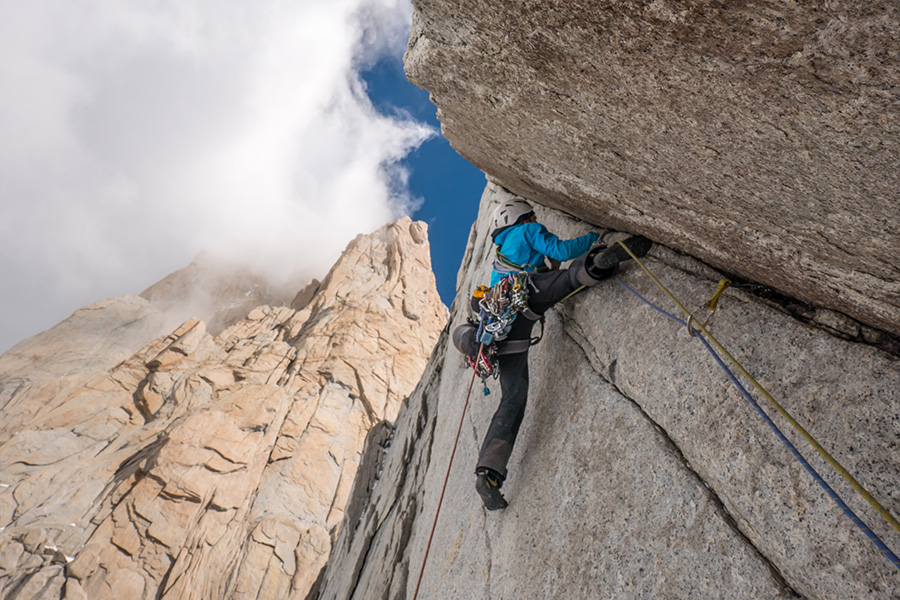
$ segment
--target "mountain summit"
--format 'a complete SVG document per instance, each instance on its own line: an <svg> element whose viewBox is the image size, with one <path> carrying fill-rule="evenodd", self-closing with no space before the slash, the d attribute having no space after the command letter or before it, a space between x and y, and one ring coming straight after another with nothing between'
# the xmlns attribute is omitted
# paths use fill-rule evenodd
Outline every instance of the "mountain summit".
<svg viewBox="0 0 900 600"><path fill-rule="evenodd" d="M324 564L342 517L367 431L382 420L395 418L401 401L412 391L448 315L435 289L425 225L406 218L352 242L324 280L302 291L291 306L258 306L214 337L203 320L191 319L133 352L126 347L166 321L146 298L122 297L86 307L53 329L18 346L0 359L0 594L7 598L266 598L305 595ZM152 288L145 297L183 290L184 275Z"/></svg>

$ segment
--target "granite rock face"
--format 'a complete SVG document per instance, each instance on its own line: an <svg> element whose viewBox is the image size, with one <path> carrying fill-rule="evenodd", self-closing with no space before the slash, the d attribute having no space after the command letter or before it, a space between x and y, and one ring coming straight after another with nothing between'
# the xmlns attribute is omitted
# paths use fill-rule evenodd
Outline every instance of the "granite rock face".
<svg viewBox="0 0 900 600"><path fill-rule="evenodd" d="M544 340L531 350L529 404L503 489L511 505L501 512L485 512L473 486L477 453L500 395L497 381L488 382L492 393L486 398L475 381L418 599L519 598L740 598L891 599L900 596L900 573L809 476L695 338L611 280L566 300L548 313ZM712 333L895 517L900 511L900 366L896 357L873 346L841 339L824 325L798 320L775 302L730 289L721 300ZM472 375L444 333L418 387L404 405L395 424L371 430L334 552L313 597L325 600L413 597ZM722 274L694 259L657 244L646 261L650 269L690 308L704 306ZM900 551L900 537L761 397L759 402L819 473L894 551ZM488 228L492 209L510 194L489 183L460 272L461 295L488 279L492 251ZM619 279L665 309L676 310L643 272L631 264L623 269ZM538 208L539 220L564 239L590 231L588 225L551 209ZM451 328L466 320L468 307L463 295L452 307Z"/></svg>
<svg viewBox="0 0 900 600"><path fill-rule="evenodd" d="M642 234L732 274L775 287L787 295L837 311L876 328L900 335L900 90L900 13L894 0L716 2L693 0L491 2L484 0L415 0L412 32L405 65L410 80L429 91L438 108L443 132L455 149L508 190L588 221Z"/></svg>
<svg viewBox="0 0 900 600"><path fill-rule="evenodd" d="M263 278L201 255L187 267L169 275L137 296L123 296L103 300L79 309L69 318L48 330L21 342L0 357L0 407L4 424L0 431L0 443L7 441L10 433L34 418L36 411L47 409L36 398L64 400L98 374L108 371L156 338L166 335L189 318L202 318L211 333L215 334L242 318L256 306L288 304L292 294L278 289Z"/></svg>
<svg viewBox="0 0 900 600"><path fill-rule="evenodd" d="M304 598L318 577L337 534L367 431L384 419L394 419L403 398L413 389L447 317L435 288L424 224L404 219L373 234L356 238L323 281L311 285L301 308L258 306L214 338L203 321L192 319L114 364L94 363L73 348L45 354L45 363L62 372L68 362L80 366L81 379L55 389L30 384L31 371L20 369L25 351L41 352L44 342L64 346L66 322L57 336L20 345L16 355L0 360L0 398L4 398L0 463L0 598ZM129 305L147 306L147 300L128 298L111 302L141 314ZM79 323L98 310L91 306L73 317ZM110 343L99 331L97 344Z"/></svg>
<svg viewBox="0 0 900 600"><path fill-rule="evenodd" d="M276 284L271 277L265 277L244 266L240 266L207 254L200 254L190 265L171 274L142 292L138 296L152 302L168 313L183 315L183 320L193 317L203 320L209 333L214 336L244 317L255 307L264 305L273 306L285 306L296 291L289 285L281 283Z"/></svg>

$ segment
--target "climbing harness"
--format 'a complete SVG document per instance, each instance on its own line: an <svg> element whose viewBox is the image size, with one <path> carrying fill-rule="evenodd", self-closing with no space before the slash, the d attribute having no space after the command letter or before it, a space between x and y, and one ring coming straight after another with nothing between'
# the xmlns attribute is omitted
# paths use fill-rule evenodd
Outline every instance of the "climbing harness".
<svg viewBox="0 0 900 600"><path fill-rule="evenodd" d="M820 455L840 473L851 485L894 529L900 533L900 523L835 459L822 447L820 443L799 424L782 405L775 400L708 331L705 324L709 316L702 325L684 306L650 271L639 258L635 256L625 244L617 241L652 280L678 307L688 318L687 323L650 302L622 281L619 277L615 277L616 281L641 300L662 314L686 327L692 335L701 341L730 379L802 465L840 508L896 567L900 570L900 560L868 526L858 517L823 479L785 436L732 373L711 346L715 346L732 364L813 447L818 451ZM707 307L711 314L715 312L718 300L729 284L728 280L722 280Z"/></svg>
<svg viewBox="0 0 900 600"><path fill-rule="evenodd" d="M549 270L547 266L543 265L534 265L530 264L518 265L501 253L498 246L495 251L495 260L493 264L493 269L499 273L504 274L515 272L521 273L526 272L541 273Z"/></svg>
<svg viewBox="0 0 900 600"><path fill-rule="evenodd" d="M413 600L417 599L418 594L436 527L447 485L465 416L469 402L477 371L473 375L471 379L455 439L449 461L431 530L414 592ZM480 356L482 349L479 349Z"/></svg>

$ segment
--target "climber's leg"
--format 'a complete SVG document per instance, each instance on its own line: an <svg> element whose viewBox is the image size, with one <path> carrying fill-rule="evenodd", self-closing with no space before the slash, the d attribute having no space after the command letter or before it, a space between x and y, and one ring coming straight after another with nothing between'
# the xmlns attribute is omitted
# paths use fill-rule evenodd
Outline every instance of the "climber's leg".
<svg viewBox="0 0 900 600"><path fill-rule="evenodd" d="M582 256L574 260L567 269L531 275L533 287L529 295L529 306L536 314L541 315L558 302L567 297L582 286L589 287L614 276L618 271L619 263L631 257L618 243L611 247L597 246ZM641 236L633 236L624 241L636 256L641 257L646 255L652 245L651 241Z"/></svg>
<svg viewBox="0 0 900 600"><path fill-rule="evenodd" d="M591 252L574 260L567 269L531 275L531 287L528 299L529 307L538 315L542 315L550 308L558 302L568 297L581 287L589 287L611 277L618 271L617 267L600 270L586 268L586 259L591 255Z"/></svg>
<svg viewBox="0 0 900 600"><path fill-rule="evenodd" d="M489 469L495 473L501 484L507 475L507 465L526 409L528 389L528 352L499 356L497 360L500 372L501 397L499 405L491 421L483 442L476 469Z"/></svg>
<svg viewBox="0 0 900 600"><path fill-rule="evenodd" d="M507 474L507 465L525 413L529 383L528 368L528 352L497 356L501 391L500 403L492 419L482 445L476 470L488 470L496 476L501 485ZM529 296L529 306L536 314L541 314L551 306L581 287L577 274L584 271L584 257L565 270L532 275L533 288ZM535 322L520 314L514 322L506 341L529 340ZM590 280L595 284L599 280ZM615 269L610 269L611 276Z"/></svg>

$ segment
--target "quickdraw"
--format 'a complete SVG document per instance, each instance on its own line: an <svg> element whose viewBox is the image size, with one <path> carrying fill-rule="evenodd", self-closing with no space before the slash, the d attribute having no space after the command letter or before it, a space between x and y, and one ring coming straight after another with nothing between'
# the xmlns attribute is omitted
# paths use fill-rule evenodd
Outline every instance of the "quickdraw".
<svg viewBox="0 0 900 600"><path fill-rule="evenodd" d="M706 305L707 311L707 316L700 325L707 327L712 324L712 320L716 312L719 300L724 291L733 285L731 281L727 279L721 279L713 295ZM693 325L699 321L694 314L689 314L687 324L687 329L692 337L697 337Z"/></svg>
<svg viewBox="0 0 900 600"><path fill-rule="evenodd" d="M698 324L704 327L710 327L717 310L719 300L724 292L729 288L756 291L767 289L759 284L743 283L735 283L728 279L721 279L713 295L706 304L707 314L705 319L701 322L698 317L693 314L688 315L687 329L691 336L696 337L696 331L694 326Z"/></svg>

